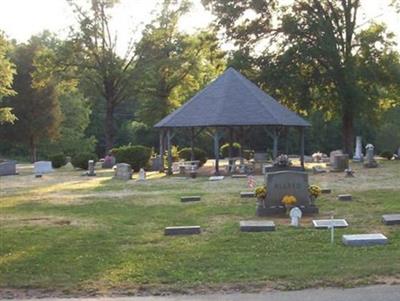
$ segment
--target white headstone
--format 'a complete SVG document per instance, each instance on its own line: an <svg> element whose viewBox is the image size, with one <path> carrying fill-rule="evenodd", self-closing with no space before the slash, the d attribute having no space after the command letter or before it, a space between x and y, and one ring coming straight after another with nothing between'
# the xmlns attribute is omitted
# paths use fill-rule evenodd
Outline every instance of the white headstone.
<svg viewBox="0 0 400 301"><path fill-rule="evenodd" d="M142 167L139 172L139 176L138 180L141 181L145 181L146 179L146 173L144 169Z"/></svg>
<svg viewBox="0 0 400 301"><path fill-rule="evenodd" d="M299 225L300 218L302 217L302 211L297 207L295 207L291 209L289 214L291 218L291 226L298 227Z"/></svg>
<svg viewBox="0 0 400 301"><path fill-rule="evenodd" d="M361 136L357 136L356 139L355 153L353 157L353 161L358 162L359 162L363 161L362 144L362 138Z"/></svg>
<svg viewBox="0 0 400 301"><path fill-rule="evenodd" d="M38 161L34 163L34 173L37 174L43 174L48 173L53 171L52 164L52 162L50 161Z"/></svg>

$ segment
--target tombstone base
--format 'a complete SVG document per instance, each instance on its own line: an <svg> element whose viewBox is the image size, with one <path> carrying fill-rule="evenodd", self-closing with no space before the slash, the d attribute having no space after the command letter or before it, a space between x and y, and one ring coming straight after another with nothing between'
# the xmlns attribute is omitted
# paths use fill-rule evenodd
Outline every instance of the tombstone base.
<svg viewBox="0 0 400 301"><path fill-rule="evenodd" d="M256 215L259 216L267 216L274 215L285 214L286 212L286 208L283 206L275 206L269 207L257 206L256 211Z"/></svg>
<svg viewBox="0 0 400 301"><path fill-rule="evenodd" d="M309 206L301 206L299 207L303 214L305 215L318 214L319 212L319 208L313 205Z"/></svg>

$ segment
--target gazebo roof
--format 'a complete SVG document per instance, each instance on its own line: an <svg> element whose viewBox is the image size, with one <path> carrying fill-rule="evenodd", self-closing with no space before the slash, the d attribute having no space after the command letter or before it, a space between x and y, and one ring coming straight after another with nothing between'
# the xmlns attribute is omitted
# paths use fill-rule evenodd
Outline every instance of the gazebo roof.
<svg viewBox="0 0 400 301"><path fill-rule="evenodd" d="M239 126L283 126L306 127L311 125L298 115L279 103L234 69L229 67L225 72L207 86L179 108L164 118L155 125L156 128L195 127Z"/></svg>

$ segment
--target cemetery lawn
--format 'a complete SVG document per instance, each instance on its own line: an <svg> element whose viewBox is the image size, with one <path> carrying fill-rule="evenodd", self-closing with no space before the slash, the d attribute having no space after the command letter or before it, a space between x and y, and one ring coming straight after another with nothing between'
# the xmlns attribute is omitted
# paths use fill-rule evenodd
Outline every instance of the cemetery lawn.
<svg viewBox="0 0 400 301"><path fill-rule="evenodd" d="M351 227L335 231L335 244L330 244L330 233L326 230L313 230L310 217L301 219L302 229L289 228L287 217L269 218L275 221L278 231L258 233L240 233L239 220L255 219L255 199L238 197L240 192L247 191L247 179L226 179L220 182L210 182L205 178L183 180L175 177L163 177L157 173L151 174L149 181L143 182L113 180L111 171L98 170L97 177L82 177L81 171L62 169L38 179L34 178L30 165L19 166L20 176L0 177L0 296L28 290L36 296L52 294L57 295L128 294L172 292L201 292L228 290L255 291L269 288L282 289L296 289L319 286L337 286L344 287L376 283L400 283L400 226L384 226L381 222L381 214L400 213L400 162L384 161L378 169L363 169L360 165L352 164L356 178L344 178L343 174L331 173L310 176L310 182L333 190L331 195L323 195L316 201L321 210L317 218L329 218L332 213L337 218L345 218ZM387 246L362 247L344 247L340 236L345 233L369 233L380 232L390 238ZM201 235L172 237L163 235L164 227L175 225L200 225L203 231ZM193 203L180 203L180 195L201 195L202 201ZM351 193L354 200L349 202L336 201L336 194ZM256 182L261 185L263 178L259 175Z"/></svg>

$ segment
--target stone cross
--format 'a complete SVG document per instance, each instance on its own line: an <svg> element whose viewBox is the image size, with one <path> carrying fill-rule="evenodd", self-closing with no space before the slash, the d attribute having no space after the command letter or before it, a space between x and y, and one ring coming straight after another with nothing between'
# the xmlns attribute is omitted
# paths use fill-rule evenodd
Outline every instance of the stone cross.
<svg viewBox="0 0 400 301"><path fill-rule="evenodd" d="M302 211L297 207L295 207L291 209L289 214L291 218L291 226L298 227L299 225L300 218L302 217Z"/></svg>

